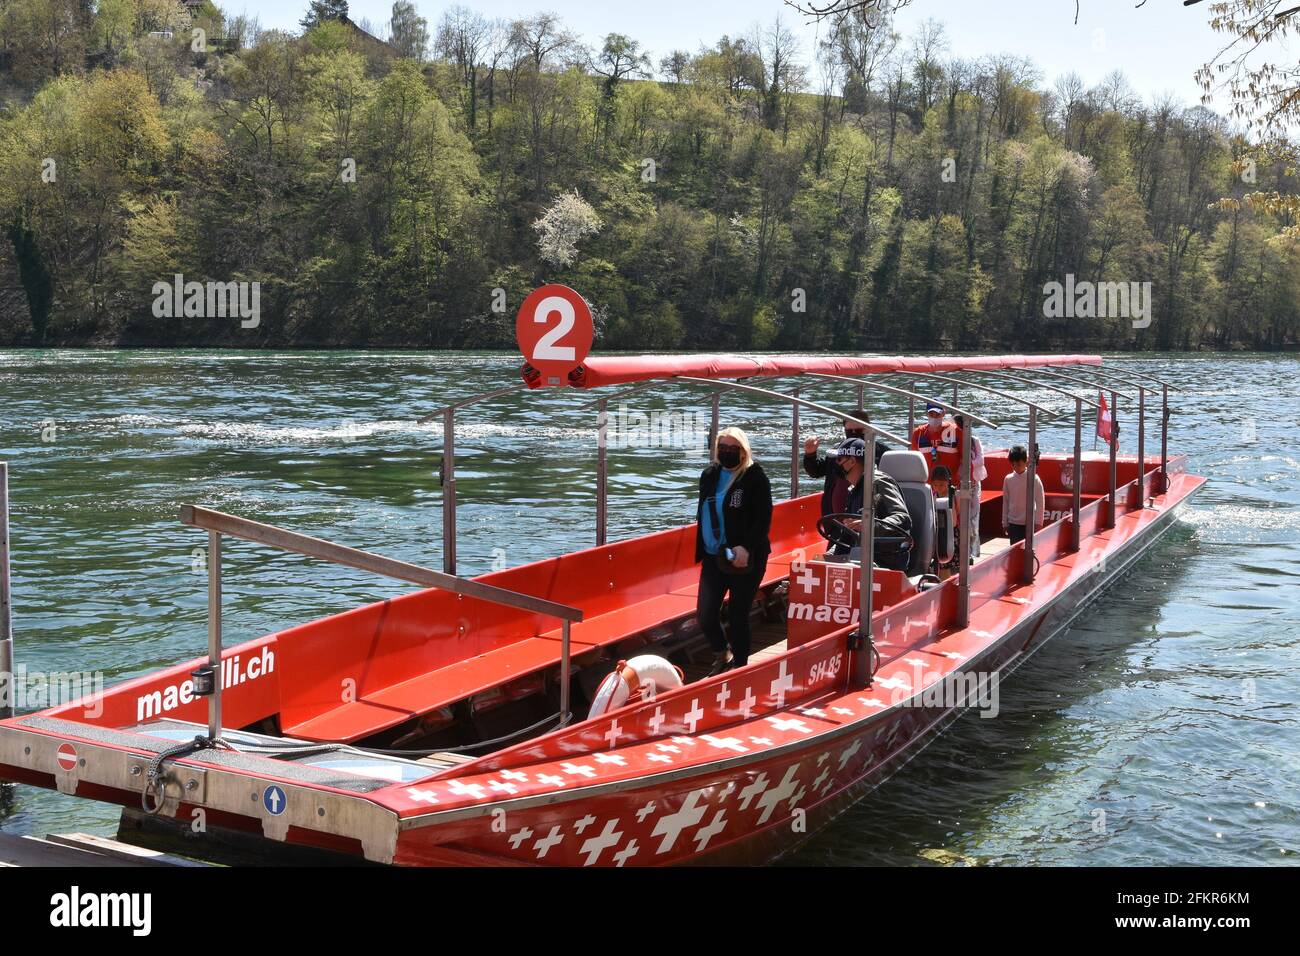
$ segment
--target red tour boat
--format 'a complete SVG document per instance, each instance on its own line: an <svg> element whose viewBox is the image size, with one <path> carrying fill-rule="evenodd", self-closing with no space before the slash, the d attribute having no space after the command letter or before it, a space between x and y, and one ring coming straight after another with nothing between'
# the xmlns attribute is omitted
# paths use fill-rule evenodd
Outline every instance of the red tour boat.
<svg viewBox="0 0 1300 956"><path fill-rule="evenodd" d="M1204 481L1168 452L1169 386L1138 371L1106 366L1094 355L957 358L670 356L596 357L559 376L525 365L522 386L578 390L689 381L711 390L715 432L720 398L733 389L792 407L791 498L775 504L766 577L752 608L755 650L747 666L704 678L709 651L694 619L697 580L693 525L614 542L605 541L606 398L600 400L595 546L469 579L456 574L455 410L514 389L501 389L443 409L444 568L439 572L201 507L183 507L180 520L209 533L209 644L207 656L122 683L88 699L0 722L0 777L188 820L201 808L208 825L397 865L510 864L604 866L767 862L804 840L899 767L968 706L988 705L998 684L1150 548ZM937 577L930 543L936 515L921 453L895 449L880 459L905 492L916 539L908 572L870 567L870 494L856 560L829 558L818 528L820 494L800 494L799 410L840 417L878 390L915 404L952 388L946 410L967 415L990 439L998 425L957 401L978 395L984 414L1027 417L1030 449L1040 421L1074 414L1074 448L1029 457L1046 490L1046 524L1014 547L1001 537L1001 482L1009 468L1006 450L986 450L977 559L973 560L971 522L959 521L956 572ZM395 577L421 586L413 592L223 648L221 638L221 542L228 535ZM1134 425L1136 454L1082 453L1081 435L1104 395L1107 410ZM650 693L608 695L619 664L638 656L665 659L686 677L653 682ZM800 397L800 385L835 382L851 400L832 408ZM1147 396L1160 400L1160 454L1146 454ZM862 424L888 444L905 450L906 440L875 424ZM1048 408L1021 396L1052 396Z"/></svg>

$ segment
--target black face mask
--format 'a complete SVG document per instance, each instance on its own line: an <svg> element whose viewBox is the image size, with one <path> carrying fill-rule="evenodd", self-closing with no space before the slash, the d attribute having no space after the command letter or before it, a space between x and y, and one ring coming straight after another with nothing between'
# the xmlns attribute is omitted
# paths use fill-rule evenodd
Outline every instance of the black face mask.
<svg viewBox="0 0 1300 956"><path fill-rule="evenodd" d="M864 430L849 430L847 428L845 434L847 439L864 439L865 441L866 434Z"/></svg>
<svg viewBox="0 0 1300 956"><path fill-rule="evenodd" d="M734 448L720 448L718 451L718 461L721 466L728 469L734 469L740 464L741 458L741 453L740 449Z"/></svg>

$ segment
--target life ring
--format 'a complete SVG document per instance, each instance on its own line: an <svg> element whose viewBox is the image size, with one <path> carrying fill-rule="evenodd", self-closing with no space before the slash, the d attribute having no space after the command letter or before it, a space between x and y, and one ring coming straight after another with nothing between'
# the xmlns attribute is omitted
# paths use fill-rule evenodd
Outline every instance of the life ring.
<svg viewBox="0 0 1300 956"><path fill-rule="evenodd" d="M661 692L683 686L684 676L682 671L666 659L655 655L641 655L626 661L619 661L617 667L600 683L587 719L599 716L623 706L635 694L640 694L643 699L649 699Z"/></svg>

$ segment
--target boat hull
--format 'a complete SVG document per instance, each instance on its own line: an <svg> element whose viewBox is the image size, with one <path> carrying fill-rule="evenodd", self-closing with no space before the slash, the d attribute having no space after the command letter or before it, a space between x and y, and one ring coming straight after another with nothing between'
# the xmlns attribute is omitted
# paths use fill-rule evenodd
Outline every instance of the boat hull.
<svg viewBox="0 0 1300 956"><path fill-rule="evenodd" d="M898 771L976 701L950 704L941 694L930 703L909 700L865 720L758 760L708 773L661 774L645 786L631 785L617 793L575 799L538 807L515 809L507 803L486 811L480 819L439 826L420 826L418 818L399 835L394 862L407 865L524 864L561 865L759 865L773 861L800 845ZM1008 630L982 654L963 663L959 671L993 686L1069 625L1081 611L1124 575L1174 525L1179 510L1199 487L1199 483L1081 575Z"/></svg>

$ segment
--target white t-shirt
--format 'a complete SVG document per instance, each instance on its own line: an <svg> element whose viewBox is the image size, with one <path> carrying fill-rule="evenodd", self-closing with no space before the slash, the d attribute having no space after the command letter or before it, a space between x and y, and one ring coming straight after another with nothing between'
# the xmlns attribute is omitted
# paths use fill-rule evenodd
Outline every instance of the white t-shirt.
<svg viewBox="0 0 1300 956"><path fill-rule="evenodd" d="M972 456L971 465L971 469L972 481L980 483L987 479L987 470L985 466L982 447L978 438L973 435L971 437L971 452Z"/></svg>

